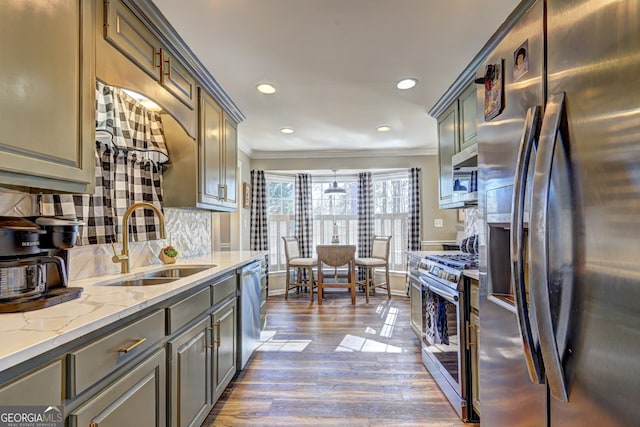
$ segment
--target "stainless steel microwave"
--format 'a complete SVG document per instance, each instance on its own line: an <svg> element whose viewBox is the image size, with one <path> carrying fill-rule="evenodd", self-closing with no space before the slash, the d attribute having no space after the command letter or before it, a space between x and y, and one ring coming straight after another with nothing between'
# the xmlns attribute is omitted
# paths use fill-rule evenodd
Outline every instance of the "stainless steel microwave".
<svg viewBox="0 0 640 427"><path fill-rule="evenodd" d="M477 146L475 144L456 154L452 158L452 164L453 168L452 175L452 181L453 189L452 202L455 203L463 202L464 205L473 205L477 204L478 195L477 172Z"/></svg>

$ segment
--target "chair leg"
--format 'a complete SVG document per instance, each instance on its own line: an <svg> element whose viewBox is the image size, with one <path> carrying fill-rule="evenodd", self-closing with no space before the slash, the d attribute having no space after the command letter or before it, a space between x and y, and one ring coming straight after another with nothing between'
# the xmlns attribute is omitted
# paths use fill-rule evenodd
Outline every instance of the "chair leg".
<svg viewBox="0 0 640 427"><path fill-rule="evenodd" d="M285 300L288 300L288 296L290 279L290 268L291 267L287 266L285 278Z"/></svg>
<svg viewBox="0 0 640 427"><path fill-rule="evenodd" d="M312 305L313 301L313 274L312 267L307 267L307 273L309 288L310 298L310 302Z"/></svg>
<svg viewBox="0 0 640 427"><path fill-rule="evenodd" d="M389 270L389 266L387 265L385 268L386 281L386 285L387 289L388 299L391 299L390 280Z"/></svg>
<svg viewBox="0 0 640 427"><path fill-rule="evenodd" d="M370 283L370 274L371 270L370 267L366 267L365 272L365 284L364 289L366 297L366 302L368 305L369 301Z"/></svg>

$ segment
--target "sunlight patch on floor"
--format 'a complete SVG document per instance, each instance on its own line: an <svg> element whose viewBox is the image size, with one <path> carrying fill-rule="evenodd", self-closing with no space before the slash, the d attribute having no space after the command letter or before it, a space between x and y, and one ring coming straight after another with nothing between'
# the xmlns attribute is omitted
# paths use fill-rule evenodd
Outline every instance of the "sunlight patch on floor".
<svg viewBox="0 0 640 427"><path fill-rule="evenodd" d="M262 331L260 337L261 344L257 347L256 351L271 352L302 352L313 340L278 340L274 338L278 331Z"/></svg>
<svg viewBox="0 0 640 427"><path fill-rule="evenodd" d="M337 352L351 352L355 351L360 352L393 353L401 353L402 349L399 347L387 344L371 339L347 334L335 350Z"/></svg>
<svg viewBox="0 0 640 427"><path fill-rule="evenodd" d="M300 352L304 351L307 346L313 341L309 340L278 340L272 339L260 345L255 351L270 352Z"/></svg>

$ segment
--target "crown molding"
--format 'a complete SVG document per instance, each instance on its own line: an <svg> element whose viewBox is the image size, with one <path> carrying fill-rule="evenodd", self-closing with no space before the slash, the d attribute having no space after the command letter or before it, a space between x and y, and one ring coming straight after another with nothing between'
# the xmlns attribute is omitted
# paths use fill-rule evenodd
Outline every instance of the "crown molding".
<svg viewBox="0 0 640 427"><path fill-rule="evenodd" d="M437 155L437 148L429 148L425 149L398 149L388 150L384 149L370 150L310 150L272 151L250 150L250 155L247 151L243 151L252 159L274 159L297 158L347 158L370 157L391 157L416 156Z"/></svg>

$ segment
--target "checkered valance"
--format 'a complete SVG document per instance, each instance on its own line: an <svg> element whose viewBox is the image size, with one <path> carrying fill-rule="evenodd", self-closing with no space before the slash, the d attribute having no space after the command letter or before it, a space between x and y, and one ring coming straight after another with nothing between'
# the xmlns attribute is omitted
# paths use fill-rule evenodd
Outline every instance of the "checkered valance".
<svg viewBox="0 0 640 427"><path fill-rule="evenodd" d="M121 223L124 213L130 205L142 201L152 203L161 209L162 195L162 163L169 161L160 114L146 109L122 90L98 82L96 89L96 116L95 189L94 194L58 195L42 195L41 200L41 214L74 216L86 222L86 226L81 227L78 244L83 245L122 241ZM134 241L141 241L159 239L159 222L152 210L142 209L134 212L129 222L129 231Z"/></svg>

